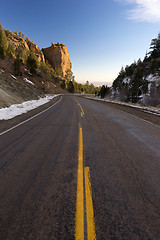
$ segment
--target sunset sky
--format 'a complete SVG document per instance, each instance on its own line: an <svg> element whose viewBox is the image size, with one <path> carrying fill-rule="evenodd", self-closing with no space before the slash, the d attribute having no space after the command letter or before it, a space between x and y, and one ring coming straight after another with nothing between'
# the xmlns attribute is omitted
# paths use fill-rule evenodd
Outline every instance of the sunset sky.
<svg viewBox="0 0 160 240"><path fill-rule="evenodd" d="M150 46L151 39L156 37L160 31L160 0L82 0L63 0L59 1L51 0L30 0L26 1L16 0L7 0L1 2L0 13L0 21L5 29L12 31L16 30L22 32L41 48L50 46L51 42L56 43L58 42L63 43L68 47L72 64L72 69L77 82L86 82L87 80L91 83L99 82L99 85L103 83L110 85L118 74L122 66L128 65L139 58L143 59Z"/></svg>

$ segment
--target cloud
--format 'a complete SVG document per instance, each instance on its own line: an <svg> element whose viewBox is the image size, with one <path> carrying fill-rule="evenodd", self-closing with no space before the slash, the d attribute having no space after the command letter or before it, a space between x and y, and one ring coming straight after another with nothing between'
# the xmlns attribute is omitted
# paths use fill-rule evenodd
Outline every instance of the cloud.
<svg viewBox="0 0 160 240"><path fill-rule="evenodd" d="M128 10L128 18L132 20L143 22L160 22L160 0L116 0L119 2L126 4L130 4L132 5L132 9L130 10Z"/></svg>

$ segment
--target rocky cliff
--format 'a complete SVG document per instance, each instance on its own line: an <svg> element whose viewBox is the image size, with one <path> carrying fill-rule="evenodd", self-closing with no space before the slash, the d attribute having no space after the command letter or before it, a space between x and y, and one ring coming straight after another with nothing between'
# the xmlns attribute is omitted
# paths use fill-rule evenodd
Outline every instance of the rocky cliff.
<svg viewBox="0 0 160 240"><path fill-rule="evenodd" d="M71 70L72 64L71 66L71 62L69 58L69 53L67 47L63 44L56 44L52 43L52 45L50 47L46 48L42 48L42 51L44 55L46 60L48 60L49 64L51 64L51 66L55 69L59 69L57 70L61 71L62 75L65 76L67 70Z"/></svg>
<svg viewBox="0 0 160 240"><path fill-rule="evenodd" d="M24 55L26 55L27 56L29 51L33 51L37 58L39 62L44 62L48 61L48 62L53 68L57 74L57 75L61 75L64 77L66 73L67 70L71 70L72 64L71 66L71 62L69 58L69 53L67 47L63 44L56 44L52 43L51 47L46 48L42 48L42 50L39 49L38 45L29 40L30 39L26 37L21 34L19 35L15 32L10 32L9 30L5 30L5 31L7 38L8 46L10 46L12 50L10 51L13 57L17 56L16 55L18 53L23 60L25 59Z"/></svg>
<svg viewBox="0 0 160 240"><path fill-rule="evenodd" d="M37 57L38 61L41 62L45 62L45 60L43 52L39 49L38 45L29 40L29 38L25 38L20 36L13 32L13 33L7 30L5 31L6 33L7 39L8 41L8 45L13 46L15 51L15 53L19 53L21 55L23 51L23 55L25 50L27 54L31 49L34 52Z"/></svg>

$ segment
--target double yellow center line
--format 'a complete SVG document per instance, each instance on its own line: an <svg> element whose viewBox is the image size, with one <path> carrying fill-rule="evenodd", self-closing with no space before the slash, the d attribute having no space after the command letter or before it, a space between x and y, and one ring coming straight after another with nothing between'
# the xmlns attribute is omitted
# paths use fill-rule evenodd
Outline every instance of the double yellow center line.
<svg viewBox="0 0 160 240"><path fill-rule="evenodd" d="M76 220L75 235L75 239L78 240L84 240L84 188L83 177L84 179L83 172L83 137L82 128L79 124L79 151L78 166L77 185L77 193L76 212ZM93 204L92 199L92 195L90 178L90 174L89 167L85 167L84 171L85 173L85 186L86 208L87 228L87 239L90 240L96 240L95 226L94 219Z"/></svg>
<svg viewBox="0 0 160 240"><path fill-rule="evenodd" d="M85 116L84 115L84 111L81 105L78 100L74 98L74 99L78 104L79 108L80 106L81 112L81 117Z"/></svg>

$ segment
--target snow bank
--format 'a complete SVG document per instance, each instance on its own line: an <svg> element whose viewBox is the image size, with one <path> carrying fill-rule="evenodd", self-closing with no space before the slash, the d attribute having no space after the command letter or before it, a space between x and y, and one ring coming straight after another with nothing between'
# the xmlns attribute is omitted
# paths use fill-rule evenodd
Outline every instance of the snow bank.
<svg viewBox="0 0 160 240"><path fill-rule="evenodd" d="M7 120L15 117L16 116L20 115L27 112L40 106L48 102L57 96L59 95L46 95L46 97L42 98L41 98L37 100L26 101L20 104L16 104L12 105L9 107L4 108L0 109L0 120Z"/></svg>

